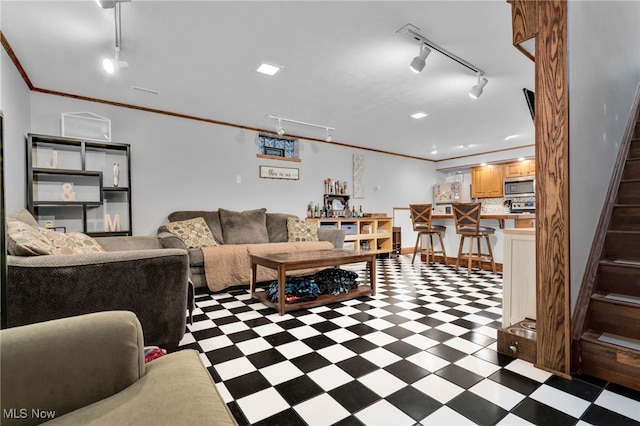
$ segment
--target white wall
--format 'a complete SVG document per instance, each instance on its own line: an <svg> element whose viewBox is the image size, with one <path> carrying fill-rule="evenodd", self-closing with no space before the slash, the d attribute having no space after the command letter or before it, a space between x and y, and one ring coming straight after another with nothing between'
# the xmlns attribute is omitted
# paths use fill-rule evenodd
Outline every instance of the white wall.
<svg viewBox="0 0 640 426"><path fill-rule="evenodd" d="M257 159L257 137L255 132L229 127L38 93L31 93L31 132L45 134L60 135L60 113L89 111L112 119L112 141L131 144L132 168L133 234L155 234L156 228L166 221L167 214L174 210L227 208L238 210L265 207L272 212L285 212L305 216L309 201L321 202L324 189L323 181L327 178L348 181L352 193L352 159L354 152L365 156L366 199L352 199L352 205L362 205L364 212L382 212L392 215L394 206L405 206L430 194L435 177L434 163L302 140L300 148L301 163ZM260 179L258 175L259 164L300 168L300 181ZM24 180L24 159L20 157L17 161L21 166L20 179ZM13 149L24 151L24 139ZM241 183L236 183L237 175L241 176Z"/></svg>
<svg viewBox="0 0 640 426"><path fill-rule="evenodd" d="M5 203L6 211L10 213L26 206L26 181L25 164L26 160L25 135L29 131L30 109L30 102L29 89L9 58L4 49L0 49L0 108L4 114L4 155Z"/></svg>
<svg viewBox="0 0 640 426"><path fill-rule="evenodd" d="M638 44L640 37L640 2L614 1L570 1L569 6L569 63L570 125L570 227L571 307L575 305L597 224L600 216L615 162L629 115L637 85L640 81L640 51Z"/></svg>

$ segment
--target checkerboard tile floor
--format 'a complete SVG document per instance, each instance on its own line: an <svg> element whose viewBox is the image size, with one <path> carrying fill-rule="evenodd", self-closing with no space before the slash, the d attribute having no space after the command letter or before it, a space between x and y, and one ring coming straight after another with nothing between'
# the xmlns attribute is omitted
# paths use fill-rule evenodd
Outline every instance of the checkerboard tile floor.
<svg viewBox="0 0 640 426"><path fill-rule="evenodd" d="M533 367L530 363L499 354L496 350L496 329L501 327L502 276L475 270L468 279L464 268L457 274L452 268L418 262L412 265L407 255L393 259L378 259L377 295L279 315L276 311L250 298L247 289L242 288L220 293L199 292L193 321L180 345L198 350L230 410L241 425L520 425L640 425L640 393L592 378L576 377L570 382ZM368 280L365 271L360 271L360 280Z"/></svg>

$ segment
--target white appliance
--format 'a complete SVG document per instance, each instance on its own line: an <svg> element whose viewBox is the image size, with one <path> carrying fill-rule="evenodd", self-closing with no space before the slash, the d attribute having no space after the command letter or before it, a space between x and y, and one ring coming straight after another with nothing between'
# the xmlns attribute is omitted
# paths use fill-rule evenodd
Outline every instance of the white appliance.
<svg viewBox="0 0 640 426"><path fill-rule="evenodd" d="M451 203L460 203L471 202L471 197L470 184L462 182L447 182L434 184L433 203L433 214L448 215L452 214Z"/></svg>

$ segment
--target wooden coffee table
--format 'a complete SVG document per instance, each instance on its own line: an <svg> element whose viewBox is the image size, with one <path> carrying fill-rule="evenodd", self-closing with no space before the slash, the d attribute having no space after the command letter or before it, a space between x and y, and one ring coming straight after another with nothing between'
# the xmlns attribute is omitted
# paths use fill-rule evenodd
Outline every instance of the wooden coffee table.
<svg viewBox="0 0 640 426"><path fill-rule="evenodd" d="M252 278L250 286L250 297L257 299L266 305L278 310L279 314L283 315L288 311L308 308L368 295L375 295L376 289L376 257L374 253L356 251L341 249L333 249L302 252L266 254L257 254L251 255ZM347 293L342 293L338 295L324 294L313 300L287 304L283 296L285 289L287 271L328 267L336 267L340 265L361 262L366 262L369 270L370 285L360 285ZM276 270L278 274L279 297L276 303L268 299L266 291L255 292L258 265Z"/></svg>

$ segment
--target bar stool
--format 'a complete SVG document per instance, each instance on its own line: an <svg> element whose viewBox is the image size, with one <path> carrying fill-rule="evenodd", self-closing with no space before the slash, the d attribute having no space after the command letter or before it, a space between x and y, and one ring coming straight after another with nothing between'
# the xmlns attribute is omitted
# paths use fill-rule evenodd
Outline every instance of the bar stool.
<svg viewBox="0 0 640 426"><path fill-rule="evenodd" d="M454 203L452 205L456 227L456 231L460 236L460 241L455 271L458 271L461 258L466 258L468 263L467 270L467 274L469 277L472 268L473 262L477 260L481 270L482 266L482 261L490 261L493 273L497 273L490 241L489 236L495 233L494 228L480 226L480 221L481 203ZM469 252L463 253L464 240L469 238ZM481 240L486 240L487 249L487 253L481 252ZM473 251L473 242L477 240L477 252Z"/></svg>
<svg viewBox="0 0 640 426"><path fill-rule="evenodd" d="M442 234L447 228L441 225L434 225L431 223L432 219L432 204L411 204L410 208L413 230L418 233L415 246L412 261L413 265L417 252L426 253L428 264L430 256L435 264L435 254L440 254L443 256L445 265L448 265ZM427 247L418 249L422 235L428 236L427 243ZM436 251L434 247L433 238L434 234L439 238L440 250Z"/></svg>

